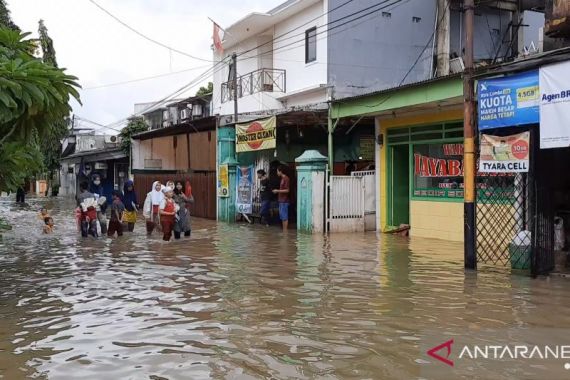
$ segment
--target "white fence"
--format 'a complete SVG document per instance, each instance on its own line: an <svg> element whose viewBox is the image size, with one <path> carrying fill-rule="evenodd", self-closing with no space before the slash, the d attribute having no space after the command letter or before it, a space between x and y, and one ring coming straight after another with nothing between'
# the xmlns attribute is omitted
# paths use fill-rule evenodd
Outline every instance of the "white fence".
<svg viewBox="0 0 570 380"><path fill-rule="evenodd" d="M330 176L330 190L329 227L331 232L356 232L365 230L364 219L364 177L354 176Z"/></svg>
<svg viewBox="0 0 570 380"><path fill-rule="evenodd" d="M376 229L376 173L373 169L372 171L364 171L352 172L351 175L357 177L362 177L364 180L364 205L365 231L375 231Z"/></svg>

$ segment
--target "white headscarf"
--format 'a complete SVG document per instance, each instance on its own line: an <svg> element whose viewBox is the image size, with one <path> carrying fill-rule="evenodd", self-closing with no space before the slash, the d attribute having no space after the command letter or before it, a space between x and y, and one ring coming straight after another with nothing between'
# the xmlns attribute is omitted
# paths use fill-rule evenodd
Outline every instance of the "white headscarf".
<svg viewBox="0 0 570 380"><path fill-rule="evenodd" d="M169 186L164 187L162 188L162 192L165 194L169 192L173 191L173 188Z"/></svg>
<svg viewBox="0 0 570 380"><path fill-rule="evenodd" d="M152 186L151 195L151 197L152 205L157 206L155 205L160 205L163 199L165 198L163 193L162 190L165 186L161 185L161 189L160 191L156 191L155 186L160 183L159 181L155 181Z"/></svg>

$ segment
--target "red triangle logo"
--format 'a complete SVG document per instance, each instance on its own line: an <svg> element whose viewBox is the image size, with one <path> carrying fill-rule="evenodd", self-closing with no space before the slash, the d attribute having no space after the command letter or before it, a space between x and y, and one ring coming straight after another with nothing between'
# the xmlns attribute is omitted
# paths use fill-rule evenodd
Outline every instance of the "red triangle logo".
<svg viewBox="0 0 570 380"><path fill-rule="evenodd" d="M427 351L427 354L435 359L440 361L452 367L454 366L454 362L448 358L451 354L451 349L454 342L453 338L450 340ZM442 356L436 353L444 348L447 348L447 353L445 357Z"/></svg>

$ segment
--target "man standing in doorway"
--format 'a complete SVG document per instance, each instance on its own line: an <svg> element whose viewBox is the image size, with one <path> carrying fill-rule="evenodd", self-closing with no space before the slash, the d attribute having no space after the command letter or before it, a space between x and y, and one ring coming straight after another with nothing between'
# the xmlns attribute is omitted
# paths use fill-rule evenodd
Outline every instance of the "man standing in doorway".
<svg viewBox="0 0 570 380"><path fill-rule="evenodd" d="M270 182L266 172L262 168L257 171L258 178L260 181L259 192L261 204L260 216L262 221L264 220L265 224L268 225L270 224L270 215L272 192L270 186Z"/></svg>
<svg viewBox="0 0 570 380"><path fill-rule="evenodd" d="M277 169L277 173L281 180L279 189L274 189L273 192L278 195L279 209L279 213L281 221L283 226L283 230L286 231L288 227L288 217L289 201L290 185L290 181L289 177L285 173L285 165L280 165Z"/></svg>

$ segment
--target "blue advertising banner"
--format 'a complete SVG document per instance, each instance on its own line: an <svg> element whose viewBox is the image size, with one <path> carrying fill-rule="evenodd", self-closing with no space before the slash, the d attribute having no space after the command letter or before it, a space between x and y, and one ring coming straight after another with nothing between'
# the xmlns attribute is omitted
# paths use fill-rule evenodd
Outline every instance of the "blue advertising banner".
<svg viewBox="0 0 570 380"><path fill-rule="evenodd" d="M539 123L539 105L540 99L538 70L537 70L509 76L479 81L478 91L479 115L478 120L479 126L479 130L523 125L528 124Z"/></svg>
<svg viewBox="0 0 570 380"><path fill-rule="evenodd" d="M237 194L236 203L237 213L242 214L252 214L253 186L253 175L254 171L253 166L249 166L245 167L237 167L237 176L236 180L237 184Z"/></svg>

